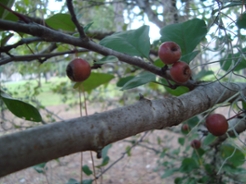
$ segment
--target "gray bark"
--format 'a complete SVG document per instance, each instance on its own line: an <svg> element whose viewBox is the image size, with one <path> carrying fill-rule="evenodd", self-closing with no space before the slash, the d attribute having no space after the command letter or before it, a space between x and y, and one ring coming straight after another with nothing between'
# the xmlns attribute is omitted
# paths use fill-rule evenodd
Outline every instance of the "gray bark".
<svg viewBox="0 0 246 184"><path fill-rule="evenodd" d="M235 98L241 94L245 94L246 84L236 83L238 84L228 83L221 84L217 82L199 86L190 92L178 97L174 97L152 100L142 99L138 102L132 105L88 116L50 124L7 135L0 137L0 177L1 177L36 164L44 162L73 153L90 150L95 151L99 151L105 146L109 144L145 131L156 129L160 129L177 125L193 116L203 112L216 104L221 103L232 97Z"/></svg>

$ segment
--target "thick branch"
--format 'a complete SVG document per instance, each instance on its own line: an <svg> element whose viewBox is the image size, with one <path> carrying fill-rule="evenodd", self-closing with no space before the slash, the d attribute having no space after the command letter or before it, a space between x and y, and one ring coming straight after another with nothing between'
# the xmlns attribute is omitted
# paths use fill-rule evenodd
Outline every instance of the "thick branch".
<svg viewBox="0 0 246 184"><path fill-rule="evenodd" d="M245 95L246 84L232 84L230 83L222 85L219 83L213 83L208 85L200 86L190 92L179 97L174 97L149 101L151 100L142 99L138 103L106 112L55 123L49 124L4 136L0 137L0 169L0 177L42 162L45 162L60 157L77 152L90 150L99 151L105 146L111 143L137 134L148 130L159 129L177 125L183 121L212 107L216 104L223 102L234 95L243 90Z"/></svg>

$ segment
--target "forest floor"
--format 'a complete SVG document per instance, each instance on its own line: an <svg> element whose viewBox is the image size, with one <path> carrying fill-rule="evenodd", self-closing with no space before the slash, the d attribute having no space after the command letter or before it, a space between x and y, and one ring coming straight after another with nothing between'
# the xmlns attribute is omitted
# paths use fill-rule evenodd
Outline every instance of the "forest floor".
<svg viewBox="0 0 246 184"><path fill-rule="evenodd" d="M104 168L106 168L118 160L120 160L115 164L97 180L97 183L110 184L147 184L154 183L156 184L173 183L173 178L161 179L159 174L155 170L157 166L158 155L152 150L144 147L136 146L131 149L130 156L126 155L126 148L133 145L126 140L133 140L133 138L129 138L127 139L113 143L111 148L109 149L108 154L110 161ZM58 162L57 160L49 161L46 165L46 171L44 175L37 172L31 167L6 176L0 179L0 184L66 184L72 178L79 181L81 177L80 171L81 165L81 153L77 153L60 158ZM78 109L71 109L65 112L66 106L58 106L54 106L48 107L49 110L57 114L64 119L69 119L81 116ZM157 142L157 137L163 137L170 133L170 131L164 130L157 130L148 133L142 141ZM91 152L83 152L83 165L88 165L92 171L92 167ZM95 165L100 165L103 159L97 159L94 151L92 154ZM137 140L146 133L142 133L133 137ZM89 109L89 114L95 113L96 109ZM84 179L93 178L93 176L88 177L84 175ZM166 144L173 144L178 145L178 143L169 142ZM97 173L101 172L97 168Z"/></svg>

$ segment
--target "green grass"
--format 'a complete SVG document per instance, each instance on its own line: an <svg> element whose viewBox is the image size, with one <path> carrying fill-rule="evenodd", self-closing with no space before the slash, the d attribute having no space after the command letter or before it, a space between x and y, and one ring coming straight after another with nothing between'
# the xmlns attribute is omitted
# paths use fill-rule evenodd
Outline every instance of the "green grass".
<svg viewBox="0 0 246 184"><path fill-rule="evenodd" d="M64 86L66 85L70 85L70 80L65 77L60 78L56 77L54 77L47 82L46 83L44 79L41 80L41 87L38 87L38 81L36 80L29 80L14 82L7 82L2 85L6 88L7 88L14 98L22 99L24 101L29 96L35 97L38 101L40 101L42 105L47 106L57 105L64 104L62 100L62 95L58 93L52 91L52 88L55 88L58 84L62 89L62 87L61 83L65 83ZM72 93L72 89L68 91L68 95ZM68 101L72 103L72 99ZM72 84L71 87L72 88Z"/></svg>
<svg viewBox="0 0 246 184"><path fill-rule="evenodd" d="M28 103L29 99L27 98L30 97L37 99L43 106L51 106L74 103L79 101L79 95L77 91L73 89L73 85L70 80L66 77L52 77L47 83L43 78L41 81L41 87L38 87L38 80L29 80L14 82L7 82L2 84L2 88L3 87L7 88L12 97L19 99ZM92 101L96 98L97 101L105 101L105 99L110 99L121 96L123 92L118 89L115 84L109 83L106 87L102 85L101 87L94 89L92 94L90 93L88 97L88 101ZM67 98L66 102L62 99ZM51 89L57 89L55 91Z"/></svg>

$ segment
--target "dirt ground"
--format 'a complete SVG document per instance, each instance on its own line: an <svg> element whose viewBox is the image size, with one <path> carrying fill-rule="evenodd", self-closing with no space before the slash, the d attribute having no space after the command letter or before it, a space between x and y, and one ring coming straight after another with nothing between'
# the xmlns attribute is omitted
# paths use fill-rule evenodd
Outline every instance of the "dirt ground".
<svg viewBox="0 0 246 184"><path fill-rule="evenodd" d="M173 183L172 178L161 180L157 172L153 172L156 167L158 156L152 151L148 149L142 147L136 146L131 151L131 156L127 156L127 154L118 162L109 169L96 183L111 184L145 184L154 183L156 184ZM46 166L46 174L40 174L32 168L28 168L15 173L9 175L0 179L0 184L63 184L67 183L70 178L76 179L78 182L80 179L81 157L81 153L77 153L65 157L59 158L59 163L55 160L48 162ZM113 144L109 150L108 155L110 158L110 162L105 168L116 161L118 159L122 157L122 153L126 152L126 147L132 145L124 140L123 141L119 141ZM68 119L81 116L80 115L78 108L72 109L68 111L63 110L67 108L64 106L56 106L52 107L49 107L49 110L54 112L60 116L61 118ZM161 131L155 131L145 137L145 139L152 140L156 141L158 135L163 136L169 132L161 129ZM83 165L88 165L92 169L92 163L91 159L90 152L83 152ZM101 159L97 159L95 152L93 155L95 165L99 165L102 161ZM92 107L92 109L89 109L89 115L99 111ZM141 137L144 133L137 136ZM97 174L101 171L97 170ZM86 177L84 175L84 180Z"/></svg>

